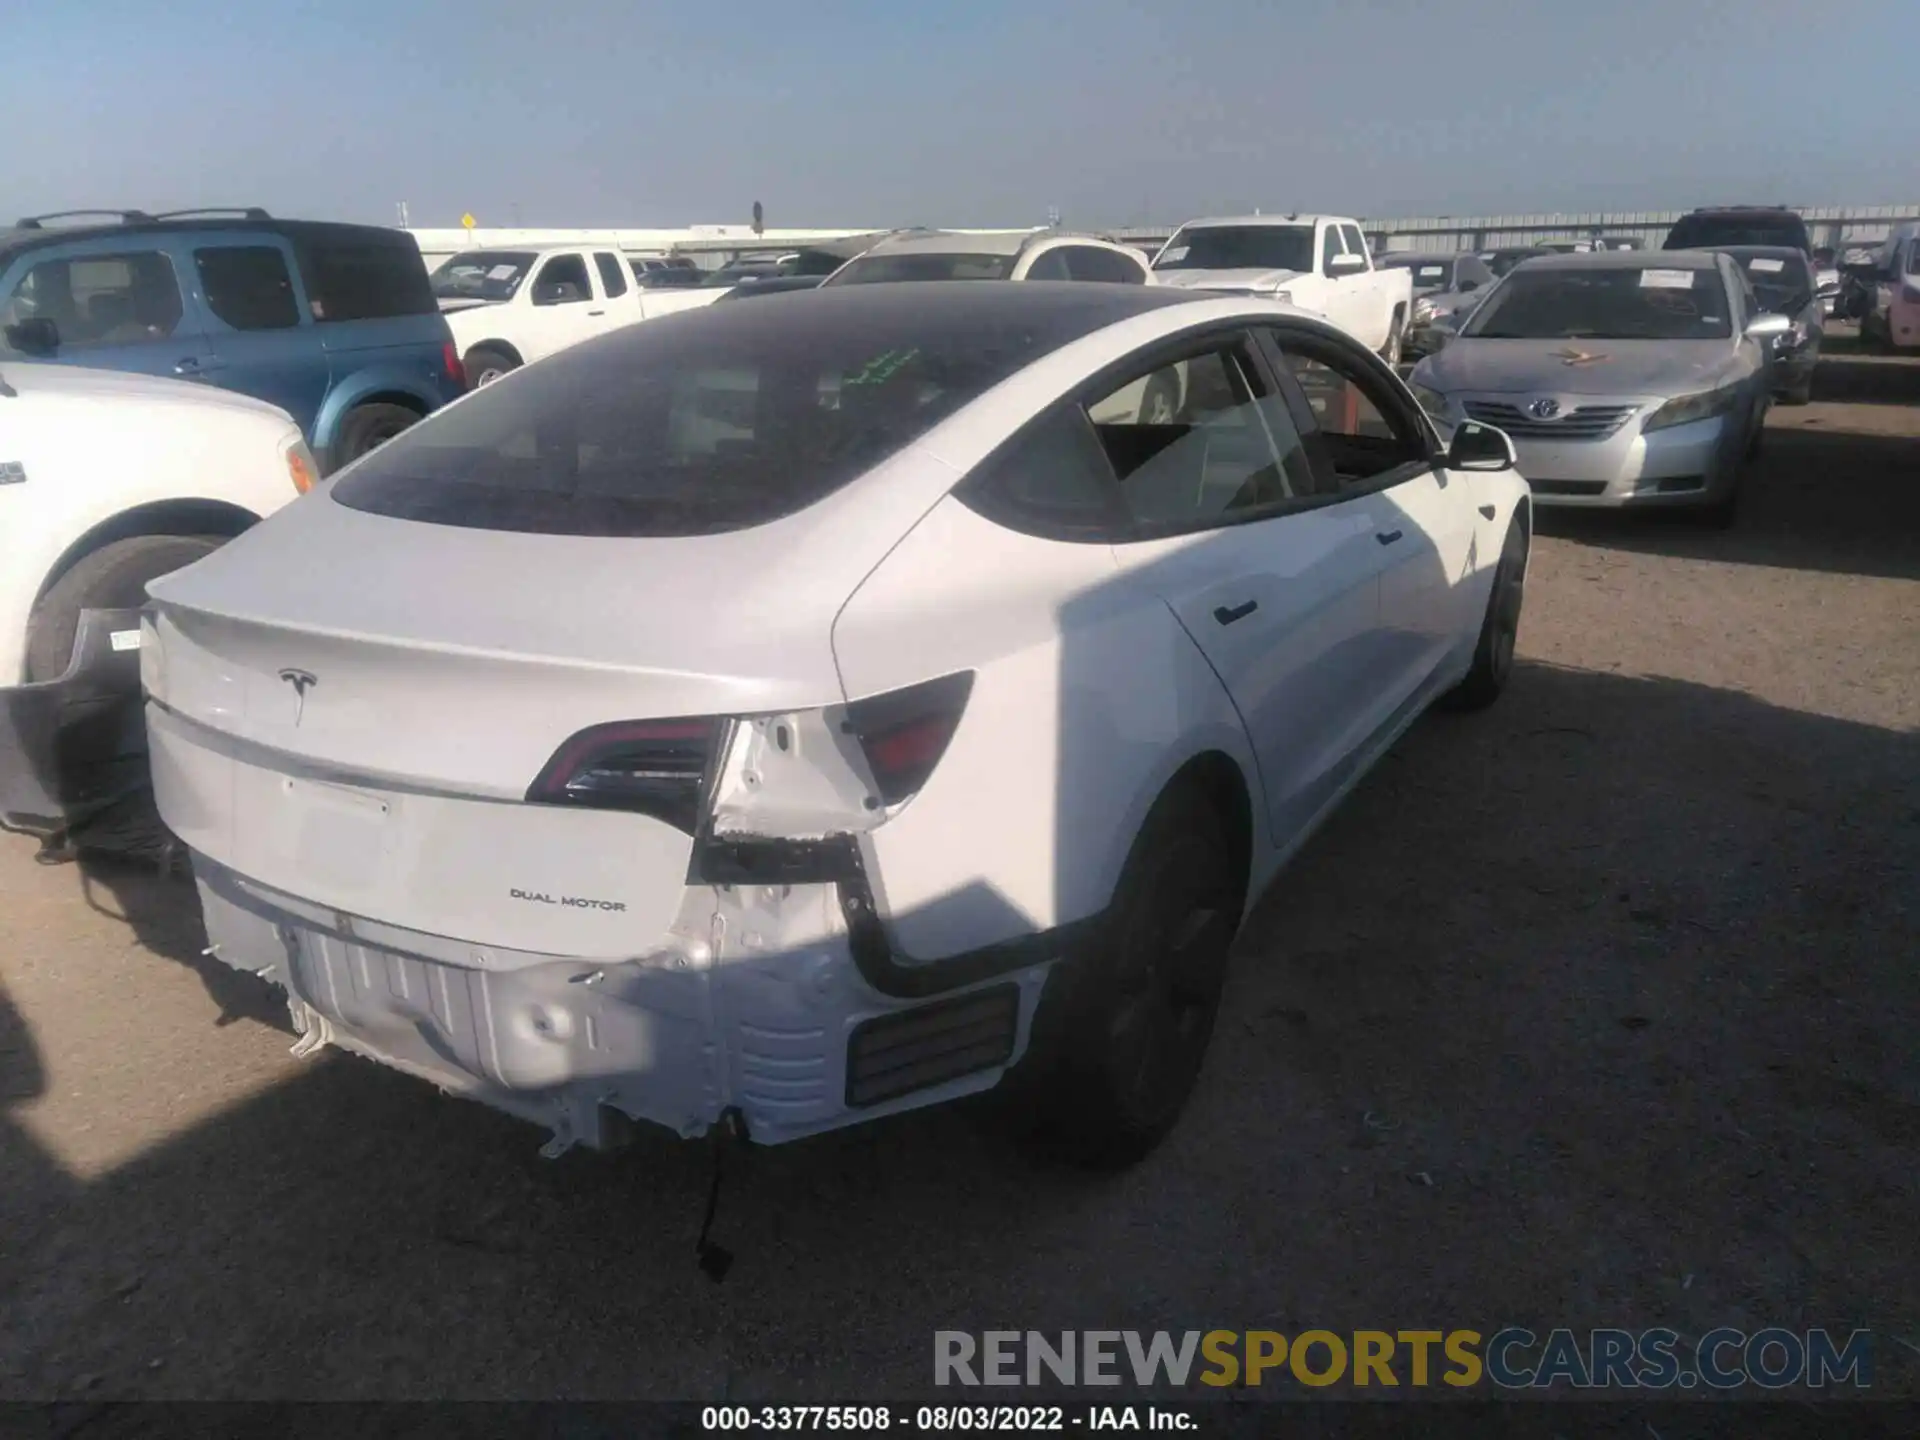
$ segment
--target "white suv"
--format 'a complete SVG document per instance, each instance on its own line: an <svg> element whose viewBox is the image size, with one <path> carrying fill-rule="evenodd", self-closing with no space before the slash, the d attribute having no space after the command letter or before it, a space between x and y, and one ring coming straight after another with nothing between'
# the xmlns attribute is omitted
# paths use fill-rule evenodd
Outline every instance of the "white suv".
<svg viewBox="0 0 1920 1440"><path fill-rule="evenodd" d="M913 231L890 235L845 264L822 282L823 287L876 282L944 280L1083 281L1150 285L1154 278L1146 258L1138 250L1092 235L1041 229L999 232Z"/></svg>
<svg viewBox="0 0 1920 1440"><path fill-rule="evenodd" d="M317 483L316 462L287 412L237 393L193 383L55 364L8 363L0 373L0 825L46 836L58 835L91 809L146 781L139 733L138 615L149 581L190 564Z"/></svg>

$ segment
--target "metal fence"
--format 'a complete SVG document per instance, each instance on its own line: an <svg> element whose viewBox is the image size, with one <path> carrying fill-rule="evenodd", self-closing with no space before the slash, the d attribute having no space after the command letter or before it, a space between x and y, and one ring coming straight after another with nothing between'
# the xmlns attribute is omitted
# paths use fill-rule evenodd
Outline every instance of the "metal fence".
<svg viewBox="0 0 1920 1440"><path fill-rule="evenodd" d="M1596 212L1474 217L1374 218L1360 221L1370 236L1384 239L1381 250L1475 251L1555 240L1588 240L1602 237L1639 239L1645 248L1657 248L1685 211ZM1902 205L1811 207L1793 207L1807 222L1815 246L1869 246L1884 240L1896 224L1920 220L1920 201ZM1142 245L1163 242L1177 226L1138 226L1114 232L1125 242Z"/></svg>

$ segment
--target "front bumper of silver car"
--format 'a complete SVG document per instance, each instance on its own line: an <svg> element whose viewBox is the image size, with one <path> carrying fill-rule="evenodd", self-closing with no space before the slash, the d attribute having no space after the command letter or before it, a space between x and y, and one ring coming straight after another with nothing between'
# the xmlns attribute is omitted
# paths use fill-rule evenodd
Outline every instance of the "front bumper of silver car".
<svg viewBox="0 0 1920 1440"><path fill-rule="evenodd" d="M1506 429L1515 446L1520 472L1530 482L1536 503L1545 506L1600 508L1683 507L1713 503L1733 485L1743 446L1733 431L1742 423L1739 414L1727 414L1645 433L1641 425L1663 402L1662 397L1606 398L1606 404L1632 407L1616 428L1599 438L1554 438L1547 422L1519 427L1493 417L1491 406L1512 406L1513 396L1451 395L1443 430L1471 417Z"/></svg>

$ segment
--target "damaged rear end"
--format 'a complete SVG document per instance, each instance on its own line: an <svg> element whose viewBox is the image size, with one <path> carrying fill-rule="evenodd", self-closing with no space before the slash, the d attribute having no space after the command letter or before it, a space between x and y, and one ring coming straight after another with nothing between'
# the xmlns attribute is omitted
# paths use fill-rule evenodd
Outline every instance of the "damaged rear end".
<svg viewBox="0 0 1920 1440"><path fill-rule="evenodd" d="M774 508L758 496L727 513L731 462L770 428L789 472L807 463L804 432L870 403L805 373L800 416L767 374L682 356L668 380L613 403L580 376L601 342L513 375L418 428L192 570L156 583L140 646L155 794L165 821L191 851L213 955L286 988L303 1053L331 1044L549 1127L549 1152L613 1143L633 1118L693 1136L735 1113L753 1139L771 1143L989 1087L1020 1054L1044 971L993 957L918 985L890 946L871 840L928 782L965 715L974 677L955 670L877 695L847 696L831 644L835 615L954 479L907 442ZM594 428L609 413L644 426L646 454L705 462L709 509L596 491L631 438ZM848 388L913 369L908 362L834 357L829 333L806 356ZM964 390L915 421L922 428L965 401Z"/></svg>

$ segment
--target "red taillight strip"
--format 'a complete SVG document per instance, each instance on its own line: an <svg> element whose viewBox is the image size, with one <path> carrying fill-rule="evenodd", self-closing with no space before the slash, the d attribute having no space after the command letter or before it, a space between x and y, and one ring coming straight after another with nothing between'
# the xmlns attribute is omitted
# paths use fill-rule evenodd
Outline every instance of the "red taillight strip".
<svg viewBox="0 0 1920 1440"><path fill-rule="evenodd" d="M612 722L582 730L566 741L548 762L528 791L528 799L557 798L591 755L612 745L651 741L711 741L718 731L719 722L712 719L679 719L662 721L634 721Z"/></svg>

